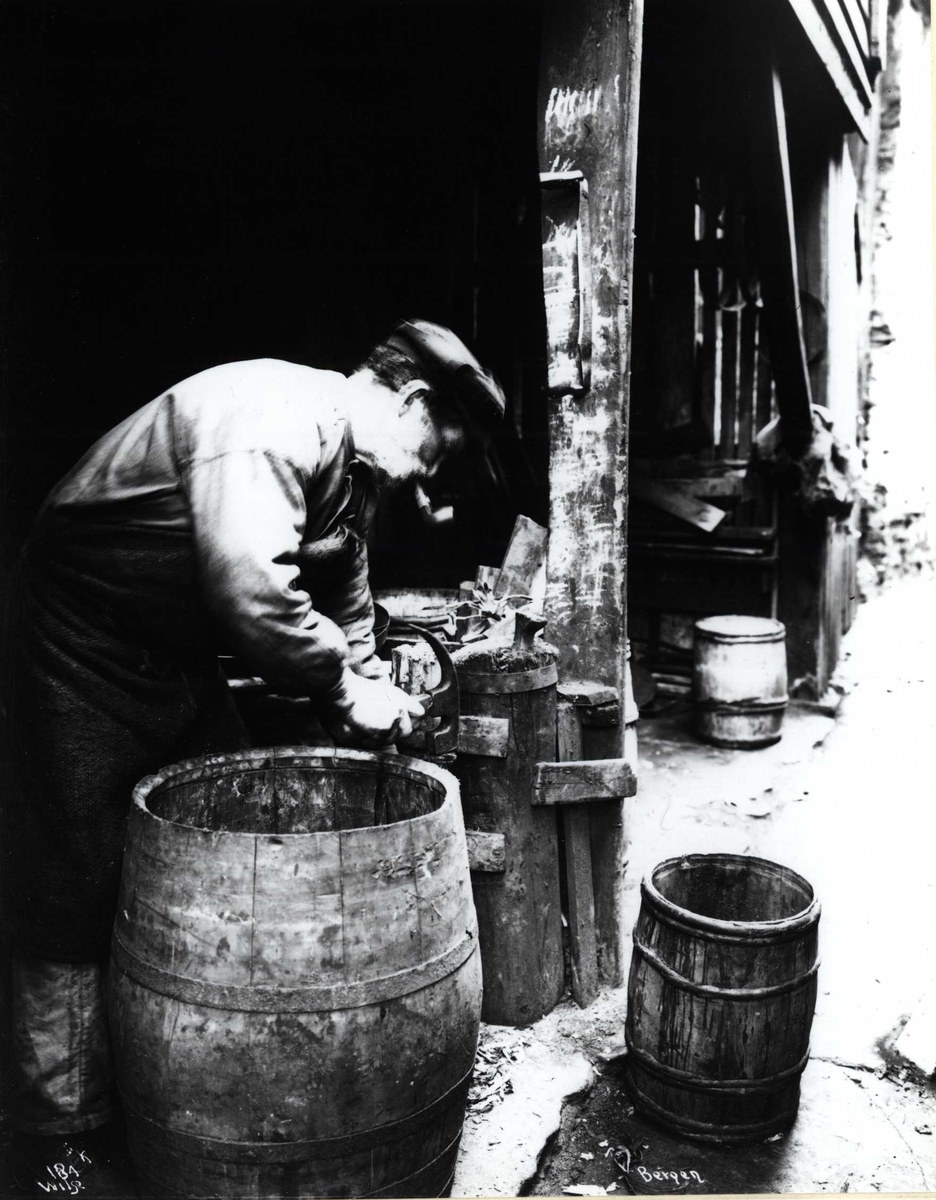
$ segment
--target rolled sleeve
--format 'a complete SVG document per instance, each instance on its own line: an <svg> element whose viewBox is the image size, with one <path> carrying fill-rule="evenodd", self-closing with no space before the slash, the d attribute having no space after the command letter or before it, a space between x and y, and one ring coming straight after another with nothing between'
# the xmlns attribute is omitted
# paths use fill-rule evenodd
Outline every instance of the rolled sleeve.
<svg viewBox="0 0 936 1200"><path fill-rule="evenodd" d="M305 487L308 474L285 457L261 449L231 451L187 462L183 477L190 507L196 553L206 605L232 638L233 646L265 679L301 687L312 695L334 689L351 657L347 639L338 624L313 608L309 594L301 588L296 556L306 521Z"/></svg>

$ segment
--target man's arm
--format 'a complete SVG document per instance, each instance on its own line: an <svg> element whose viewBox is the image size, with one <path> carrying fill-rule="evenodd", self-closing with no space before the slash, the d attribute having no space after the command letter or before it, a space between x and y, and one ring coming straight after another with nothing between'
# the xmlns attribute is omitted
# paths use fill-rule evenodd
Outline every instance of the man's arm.
<svg viewBox="0 0 936 1200"><path fill-rule="evenodd" d="M337 624L313 608L309 594L300 588L297 553L305 523L304 476L297 464L264 450L238 450L189 461L183 475L190 506L197 562L207 606L230 635L235 647L265 678L303 688L314 695L324 695L336 687L350 658L349 644Z"/></svg>
<svg viewBox="0 0 936 1200"><path fill-rule="evenodd" d="M313 608L309 594L300 587L297 554L305 524L304 473L289 459L263 450L237 450L187 462L183 477L190 505L196 555L207 606L231 635L234 649L270 681L280 681L305 690L339 740L362 746L379 746L411 732L411 717L423 712L405 694L390 686L360 678L350 669L351 654L346 637L336 623Z"/></svg>

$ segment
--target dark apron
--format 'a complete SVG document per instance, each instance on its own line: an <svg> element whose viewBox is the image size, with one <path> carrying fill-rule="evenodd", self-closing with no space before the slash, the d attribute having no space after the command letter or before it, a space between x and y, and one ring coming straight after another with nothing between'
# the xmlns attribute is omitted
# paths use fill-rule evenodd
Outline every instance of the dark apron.
<svg viewBox="0 0 936 1200"><path fill-rule="evenodd" d="M65 961L106 959L117 897L127 817L133 786L144 776L181 757L246 748L247 737L218 664L211 621L200 599L190 533L46 519L25 549L7 633L11 641L4 699L3 863L5 914L13 946L19 953Z"/></svg>

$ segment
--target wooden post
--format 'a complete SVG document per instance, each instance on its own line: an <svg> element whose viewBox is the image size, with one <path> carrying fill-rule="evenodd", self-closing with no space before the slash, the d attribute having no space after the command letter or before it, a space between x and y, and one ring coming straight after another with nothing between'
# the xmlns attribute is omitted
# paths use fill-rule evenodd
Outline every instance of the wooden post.
<svg viewBox="0 0 936 1200"><path fill-rule="evenodd" d="M459 677L461 708L464 715L509 720L509 743L506 757L459 752L454 770L460 782L466 829L500 835L504 842L503 870L475 869L471 874L478 920L484 991L482 1019L489 1023L524 1026L549 1013L561 997L564 983L556 809L532 806L535 764L553 759L556 745L556 649L539 640L530 648L467 646L453 653Z"/></svg>
<svg viewBox="0 0 936 1200"><path fill-rule="evenodd" d="M593 884L589 808L580 806L562 807L567 882L571 972L573 997L580 1007L587 1007L596 997L598 986ZM582 758L582 739L580 719L573 702L562 700L557 707L557 756L559 761L572 761Z"/></svg>
<svg viewBox="0 0 936 1200"><path fill-rule="evenodd" d="M550 637L560 647L562 675L596 680L623 694L626 648L626 464L637 133L643 0L580 0L574 5L548 0L544 9L540 90L541 172L581 171L588 187L588 214L591 353L588 390L578 393L555 391L549 397L550 459L550 536L547 566L547 609ZM609 803L591 811L599 972L602 982L618 987L622 982L622 888L625 844L621 803ZM623 756L623 728L619 725L584 730L584 756L606 758Z"/></svg>

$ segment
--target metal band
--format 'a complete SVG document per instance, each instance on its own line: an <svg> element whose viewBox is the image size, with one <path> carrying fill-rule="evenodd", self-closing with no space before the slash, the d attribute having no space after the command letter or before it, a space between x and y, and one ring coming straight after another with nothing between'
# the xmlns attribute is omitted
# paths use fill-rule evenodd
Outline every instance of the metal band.
<svg viewBox="0 0 936 1200"><path fill-rule="evenodd" d="M634 951L656 970L682 990L702 996L735 1001L745 1001L760 1000L788 993L797 990L815 977L819 966L818 958L807 972L778 984L753 988L728 988L699 983L686 979L664 961L652 950L640 941L634 933Z"/></svg>
<svg viewBox="0 0 936 1200"><path fill-rule="evenodd" d="M663 1064L647 1051L636 1046L633 1041L630 1028L625 1027L625 1039L628 1051L649 1072L656 1075L668 1083L674 1083L701 1091L734 1091L758 1093L767 1093L781 1089L786 1083L802 1074L810 1057L810 1048L794 1065L772 1075L756 1079L726 1080L712 1079Z"/></svg>
<svg viewBox="0 0 936 1200"><path fill-rule="evenodd" d="M291 987L224 985L180 975L142 961L123 944L115 932L112 944L112 961L129 977L148 990L185 1003L241 1012L300 1013L356 1008L377 1002L396 999L426 987L455 972L477 949L477 937L469 929L461 940L441 955L413 968L354 984L320 985L313 984Z"/></svg>
<svg viewBox="0 0 936 1200"><path fill-rule="evenodd" d="M550 663L542 667L522 672L488 673L472 673L458 669L458 681L462 690L471 694L507 694L534 691L558 684L558 668L556 663Z"/></svg>
<svg viewBox="0 0 936 1200"><path fill-rule="evenodd" d="M416 1189L403 1186L424 1176L442 1160L456 1153L462 1133L461 1127L455 1138L431 1161L408 1176L372 1193L371 1200L377 1200L381 1197L389 1195L394 1196L399 1196ZM436 1197L449 1197L454 1178L455 1172L454 1166L440 1191L436 1193Z"/></svg>
<svg viewBox="0 0 936 1200"><path fill-rule="evenodd" d="M784 696L761 700L750 698L740 701L726 701L714 699L700 700L695 700L695 707L701 711L731 715L760 714L784 711L788 706L788 696Z"/></svg>
<svg viewBox="0 0 936 1200"><path fill-rule="evenodd" d="M760 1123L736 1126L697 1121L667 1109L648 1098L631 1079L629 1083L629 1092L637 1107L646 1113L656 1117L669 1128L689 1133L697 1140L721 1143L757 1141L786 1129L792 1124L795 1114L785 1114Z"/></svg>
<svg viewBox="0 0 936 1200"><path fill-rule="evenodd" d="M172 1129L144 1115L123 1097L132 1121L139 1121L153 1140L173 1150L199 1158L223 1162L273 1164L344 1157L350 1152L368 1150L391 1141L397 1141L423 1128L446 1109L464 1106L470 1084L473 1067L451 1088L425 1108L399 1120L363 1130L359 1133L330 1138L279 1142L253 1142L225 1141Z"/></svg>

